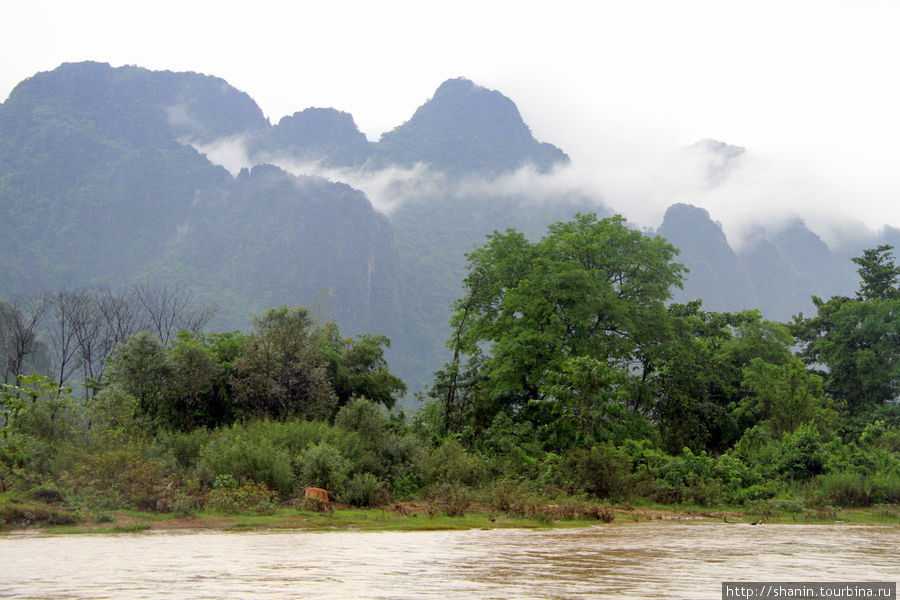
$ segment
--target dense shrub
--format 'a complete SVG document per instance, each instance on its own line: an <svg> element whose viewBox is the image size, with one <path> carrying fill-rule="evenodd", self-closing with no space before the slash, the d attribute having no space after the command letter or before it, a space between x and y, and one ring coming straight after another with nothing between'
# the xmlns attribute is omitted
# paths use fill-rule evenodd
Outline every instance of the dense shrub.
<svg viewBox="0 0 900 600"><path fill-rule="evenodd" d="M796 499L776 499L752 501L748 502L745 506L745 510L750 513L772 518L776 518L784 514L800 514L807 510L806 504L802 500Z"/></svg>
<svg viewBox="0 0 900 600"><path fill-rule="evenodd" d="M346 482L344 489L340 496L343 501L353 506L363 507L376 505L385 502L387 499L383 483L374 475L370 473L357 473Z"/></svg>
<svg viewBox="0 0 900 600"><path fill-rule="evenodd" d="M218 430L207 445L200 452L200 472L209 485L218 474L229 474L240 482L254 482L263 483L284 498L290 497L295 490L296 482L290 456L270 439L261 436L259 430L253 431L237 426Z"/></svg>
<svg viewBox="0 0 900 600"><path fill-rule="evenodd" d="M511 511L514 507L533 496L533 492L520 482L509 479L503 478L491 482L481 489L478 495L478 500L490 508L498 511L507 512Z"/></svg>
<svg viewBox="0 0 900 600"><path fill-rule="evenodd" d="M139 450L127 449L105 451L85 456L75 470L62 478L65 486L71 489L74 496L91 509L109 509L130 507L145 510L156 510L165 485L162 464L157 461L145 459Z"/></svg>
<svg viewBox="0 0 900 600"><path fill-rule="evenodd" d="M470 454L455 438L449 438L442 445L427 452L422 461L422 476L425 483L429 485L473 485L481 479L484 473L484 466L477 456Z"/></svg>
<svg viewBox="0 0 900 600"><path fill-rule="evenodd" d="M277 493L269 488L265 484L256 482L249 482L238 486L227 484L215 488L209 493L208 507L214 510L231 513L251 513L265 515L274 514L277 504Z"/></svg>
<svg viewBox="0 0 900 600"><path fill-rule="evenodd" d="M24 527L32 525L54 525L73 524L78 521L78 515L75 511L54 507L49 507L43 504L31 502L14 500L0 501L0 528L9 527Z"/></svg>
<svg viewBox="0 0 900 600"><path fill-rule="evenodd" d="M627 496L630 492L631 460L625 452L617 448L611 442L594 445L588 449L579 449L572 452L566 463L566 468L570 475L569 484L573 492L584 491L601 498L612 497L617 498Z"/></svg>
<svg viewBox="0 0 900 600"><path fill-rule="evenodd" d="M210 441L212 433L205 429L197 429L189 432L162 432L156 437L162 449L172 461L174 467L184 470L194 469L200 462L204 446Z"/></svg>
<svg viewBox="0 0 900 600"><path fill-rule="evenodd" d="M781 454L778 461L778 471L785 477L798 480L805 480L824 472L826 456L820 441L820 433L811 423L798 428L794 433L784 435L781 446Z"/></svg>
<svg viewBox="0 0 900 600"><path fill-rule="evenodd" d="M430 495L430 499L438 509L446 515L451 517L464 516L465 512L471 505L471 499L469 490L465 487L448 483L443 483L434 487Z"/></svg>
<svg viewBox="0 0 900 600"><path fill-rule="evenodd" d="M351 466L348 460L342 456L338 450L326 442L322 442L310 446L302 453L298 460L301 482L303 486L312 486L322 488L334 493L338 493L342 490Z"/></svg>
<svg viewBox="0 0 900 600"><path fill-rule="evenodd" d="M878 504L888 504L900 502L900 476L882 473L867 477L857 472L836 472L817 477L811 489L811 496L821 504L827 504L845 507L866 507Z"/></svg>

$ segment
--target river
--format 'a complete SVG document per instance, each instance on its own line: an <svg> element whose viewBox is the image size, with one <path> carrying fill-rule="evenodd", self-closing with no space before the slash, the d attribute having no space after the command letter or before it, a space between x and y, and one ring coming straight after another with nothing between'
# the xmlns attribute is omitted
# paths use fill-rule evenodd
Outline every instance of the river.
<svg viewBox="0 0 900 600"><path fill-rule="evenodd" d="M91 598L242 599L311 598L322 599L591 598L720 598L722 581L896 581L900 568L900 526L848 525L758 525L717 523L649 522L612 524L579 529L386 532L151 532L132 534L92 534L59 536L25 533L0 535L0 598L86 599Z"/></svg>

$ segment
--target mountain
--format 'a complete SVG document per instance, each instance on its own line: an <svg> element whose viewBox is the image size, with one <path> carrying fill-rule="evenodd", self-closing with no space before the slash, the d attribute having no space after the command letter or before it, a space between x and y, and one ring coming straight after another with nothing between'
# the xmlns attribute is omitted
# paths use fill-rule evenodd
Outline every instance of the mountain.
<svg viewBox="0 0 900 600"><path fill-rule="evenodd" d="M322 319L336 319L345 335L385 333L394 340L387 358L413 392L425 388L449 355L445 346L452 303L460 293L468 253L494 231L514 228L537 240L552 222L571 219L578 211L611 215L601 198L543 183L548 172L570 162L563 150L535 139L510 98L462 78L448 80L404 123L370 143L349 114L330 108L306 108L271 125L251 98L215 76L73 62L22 81L0 107L0 276L6 296L94 286L120 287L135 282L163 282L190 286L196 297L220 305L215 330L248 328L252 316L277 304L310 305ZM799 219L760 229L737 251L706 210L684 203L670 206L657 233L677 246L690 273L675 300L702 299L707 310L730 311L759 307L768 318L782 320L812 309L810 295L852 294L856 286L855 265L848 259L879 243L900 244L900 230L886 228L877 238L853 241L832 250ZM709 190L723 183L741 164L745 149L705 139L686 150L686 165L703 167ZM412 176L386 185L393 209L388 215L378 212L364 193L339 179L363 180L420 164ZM248 168L227 170L198 150L226 144L239 146ZM338 181L287 170L268 164L320 166Z"/></svg>
<svg viewBox="0 0 900 600"><path fill-rule="evenodd" d="M463 78L447 80L437 89L433 97L418 109L409 121L383 135L377 144L372 166L376 168L392 165L411 167L419 161L450 175L494 175L530 164L542 171L570 162L568 156L555 146L535 140L513 101L497 91L489 90Z"/></svg>
<svg viewBox="0 0 900 600"><path fill-rule="evenodd" d="M337 318L349 333L396 330L400 312L390 225L362 193L344 184L310 177L294 177L274 167L260 167L234 178L187 143L206 143L223 137L260 135L271 127L253 101L218 78L190 73L154 72L134 67L113 68L99 63L68 64L20 83L0 109L0 275L6 294L33 294L56 289L123 285L137 281L161 281L191 285L199 297L221 305L217 325L224 328L248 327L250 316L280 303L313 305Z"/></svg>
<svg viewBox="0 0 900 600"><path fill-rule="evenodd" d="M373 153L373 146L359 130L350 114L329 108L309 108L282 118L277 125L259 134L251 143L250 149L252 154L260 160L275 156L286 156L300 162L319 162L325 166L336 167L358 167L363 165Z"/></svg>
<svg viewBox="0 0 900 600"><path fill-rule="evenodd" d="M686 204L675 204L668 208L657 233L681 250L677 260L690 269L683 289L675 292L675 300L681 302L702 298L705 309L720 311L732 310L757 306L758 298L742 262L730 246L720 226L713 222L706 210Z"/></svg>
<svg viewBox="0 0 900 600"><path fill-rule="evenodd" d="M713 222L707 210L686 204L676 204L669 208L657 233L681 250L678 260L690 270L683 289L675 292L675 300L681 302L701 298L705 309L716 311L734 311L756 308L771 320L788 321L798 312L815 313L811 295L829 297L836 294L850 295L856 287L855 265L848 258L831 252L827 245L798 219L783 224L773 231L759 228L739 253L730 247L720 226Z"/></svg>

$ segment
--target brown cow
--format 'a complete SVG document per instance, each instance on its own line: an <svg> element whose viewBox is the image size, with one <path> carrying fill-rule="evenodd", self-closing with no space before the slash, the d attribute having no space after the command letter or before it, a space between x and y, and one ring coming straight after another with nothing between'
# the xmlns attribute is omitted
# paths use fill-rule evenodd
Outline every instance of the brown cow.
<svg viewBox="0 0 900 600"><path fill-rule="evenodd" d="M321 501L324 510L328 510L330 507L328 492L324 489L313 487L307 487L304 491L304 500L312 498Z"/></svg>

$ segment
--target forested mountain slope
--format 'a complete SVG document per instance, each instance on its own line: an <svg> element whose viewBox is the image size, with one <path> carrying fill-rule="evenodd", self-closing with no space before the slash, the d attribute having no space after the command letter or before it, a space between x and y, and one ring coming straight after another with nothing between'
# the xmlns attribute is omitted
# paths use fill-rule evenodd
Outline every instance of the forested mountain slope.
<svg viewBox="0 0 900 600"><path fill-rule="evenodd" d="M216 324L224 329L247 325L250 316L279 303L315 305L339 320L351 332L395 325L399 316L398 296L390 228L384 216L375 212L365 195L347 185L310 177L295 177L271 166L233 176L201 154L187 142L202 144L230 135L259 135L270 127L255 102L220 79L191 73L154 72L134 67L113 68L100 63L66 64L20 83L0 109L0 276L7 294L34 294L49 290L95 286L119 287L134 281L162 281L190 285L201 299L214 301L221 306Z"/></svg>

